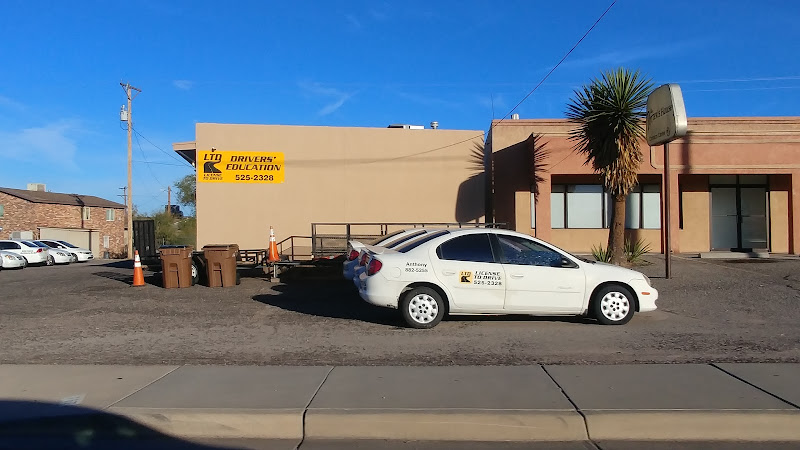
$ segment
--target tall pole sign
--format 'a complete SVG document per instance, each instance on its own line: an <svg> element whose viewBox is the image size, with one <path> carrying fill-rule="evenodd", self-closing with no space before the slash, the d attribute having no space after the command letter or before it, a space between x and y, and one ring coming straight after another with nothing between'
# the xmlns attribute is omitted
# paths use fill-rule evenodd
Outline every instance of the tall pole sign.
<svg viewBox="0 0 800 450"><path fill-rule="evenodd" d="M669 142L686 135L688 126L684 103L680 87L676 84L664 84L656 89L648 96L647 105L646 134L648 145L652 147L663 144L664 148L664 185L662 194L664 215L663 216L665 266L665 278L671 278L671 265L670 200Z"/></svg>

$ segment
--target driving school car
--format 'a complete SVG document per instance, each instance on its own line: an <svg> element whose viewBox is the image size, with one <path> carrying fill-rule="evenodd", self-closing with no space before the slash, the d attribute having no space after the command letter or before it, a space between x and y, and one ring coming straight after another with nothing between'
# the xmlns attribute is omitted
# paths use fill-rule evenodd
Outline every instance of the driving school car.
<svg viewBox="0 0 800 450"><path fill-rule="evenodd" d="M658 293L644 274L629 269L579 258L545 242L517 232L495 229L461 229L457 230L440 230L425 234L398 247L371 256L364 273L359 276L359 294L366 301L378 306L399 309L407 325L416 328L431 328L438 324L446 314L518 314L541 315L585 315L595 318L600 324L617 325L628 323L635 313L655 310Z"/></svg>

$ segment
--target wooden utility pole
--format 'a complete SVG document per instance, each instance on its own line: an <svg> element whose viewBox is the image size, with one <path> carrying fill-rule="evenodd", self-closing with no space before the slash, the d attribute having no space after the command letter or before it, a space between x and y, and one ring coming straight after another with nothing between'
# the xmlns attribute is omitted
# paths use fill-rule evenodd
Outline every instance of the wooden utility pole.
<svg viewBox="0 0 800 450"><path fill-rule="evenodd" d="M127 100L127 188L126 192L127 224L127 250L128 258L133 258L133 242L132 209L132 118L132 101L142 90L132 86L128 83L119 83L125 91ZM137 93L132 95L132 91Z"/></svg>
<svg viewBox="0 0 800 450"><path fill-rule="evenodd" d="M170 217L172 216L171 207L171 186L168 186L167 189L168 198L167 199L167 213Z"/></svg>

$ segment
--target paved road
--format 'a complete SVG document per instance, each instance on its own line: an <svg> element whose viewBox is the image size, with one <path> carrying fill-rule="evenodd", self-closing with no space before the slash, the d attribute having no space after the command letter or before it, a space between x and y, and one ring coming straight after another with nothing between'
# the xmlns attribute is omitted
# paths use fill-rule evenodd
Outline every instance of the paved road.
<svg viewBox="0 0 800 450"><path fill-rule="evenodd" d="M129 287L130 270L96 263L54 267L34 267L19 271L0 271L0 363L343 365L494 365L656 362L800 362L800 259L729 262L675 259L673 280L655 278L664 271L657 257L654 264L643 268L661 293L658 311L639 315L624 327L604 327L579 318L485 317L453 317L429 331L406 329L395 311L374 307L361 301L351 285L345 282L315 282L276 284L261 278L244 278L241 287L212 290L202 286L170 291L151 285L141 288Z"/></svg>

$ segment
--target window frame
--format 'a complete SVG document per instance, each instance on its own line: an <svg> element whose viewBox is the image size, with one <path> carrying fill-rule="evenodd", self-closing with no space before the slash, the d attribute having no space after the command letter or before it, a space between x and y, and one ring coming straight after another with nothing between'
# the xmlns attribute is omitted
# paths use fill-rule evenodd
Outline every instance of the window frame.
<svg viewBox="0 0 800 450"><path fill-rule="evenodd" d="M493 247L497 249L497 252L495 256L500 263L503 264L527 267L540 267L563 268L575 269L579 267L577 263L557 249L542 242L527 238L513 235L499 234L493 234L490 235ZM544 266L524 264L517 264L506 261L506 257L500 242L500 237L503 237L528 241L549 251L559 255L562 264L557 266ZM564 265L563 261L568 261L570 265Z"/></svg>
<svg viewBox="0 0 800 450"><path fill-rule="evenodd" d="M474 263L485 264L496 264L500 263L500 258L498 258L498 252L492 240L492 233L483 232L481 233L472 233L457 235L439 244L436 248L434 253L439 261L450 261ZM490 261L478 261L462 259L451 259L443 257L441 249L445 245L460 239L468 238L474 236L485 236L488 244L492 260Z"/></svg>
<svg viewBox="0 0 800 450"><path fill-rule="evenodd" d="M551 185L551 205L553 204L552 198L554 194L562 196L561 202L563 205L563 226L559 227L552 226L554 214L551 207L551 229L609 229L611 220L612 210L611 212L612 204L609 193L602 184L590 184L584 183L569 184L560 183ZM601 186L602 190L601 197L601 218L602 228L597 228L569 227L569 196L570 188L577 186ZM633 195L638 203L639 209L638 227L634 228L630 228L625 223L625 229L636 230L657 230L661 228L661 224L657 227L644 227L645 212L644 205L644 193L657 193L660 197L661 193L661 185L656 183L643 183L638 185L626 197L626 203L629 196ZM644 187L651 186L657 189L655 192L649 191L645 192ZM660 210L659 211L659 224L661 223Z"/></svg>
<svg viewBox="0 0 800 450"><path fill-rule="evenodd" d="M82 220L91 220L91 215L90 208L87 206L82 206L81 214Z"/></svg>
<svg viewBox="0 0 800 450"><path fill-rule="evenodd" d="M111 208L106 208L106 220L107 222L111 222L115 221L116 217L116 213L115 209ZM109 220L109 216L111 217Z"/></svg>

